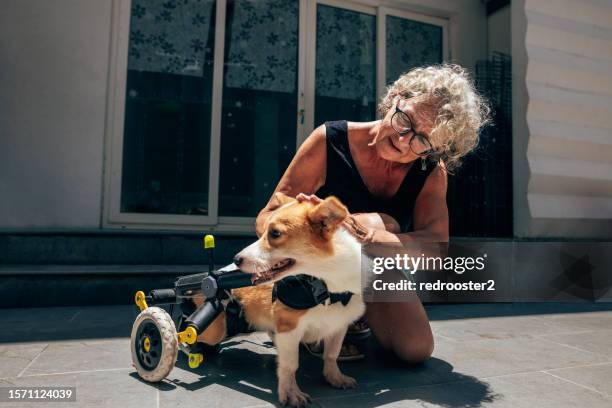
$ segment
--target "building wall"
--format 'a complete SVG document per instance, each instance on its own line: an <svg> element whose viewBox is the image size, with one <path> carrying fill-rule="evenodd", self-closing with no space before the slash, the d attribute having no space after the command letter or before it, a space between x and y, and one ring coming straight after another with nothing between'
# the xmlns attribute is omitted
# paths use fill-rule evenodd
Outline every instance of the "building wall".
<svg viewBox="0 0 612 408"><path fill-rule="evenodd" d="M555 2L544 0L519 0L512 3L514 106L514 185L515 235L533 237L612 237L612 79L612 7L609 3L598 1L559 0Z"/></svg>
<svg viewBox="0 0 612 408"><path fill-rule="evenodd" d="M100 226L104 136L111 7L111 1L52 0L3 0L0 10L0 87L0 227L21 229L36 228L95 228Z"/></svg>
<svg viewBox="0 0 612 408"><path fill-rule="evenodd" d="M108 82L112 0L83 1L79 0L3 0L0 10L0 67L0 172L0 230L9 231L96 229L101 227L107 94L112 84ZM391 4L418 12L445 17L451 19L450 44L453 60L469 67L487 56L485 6L480 0L408 0ZM363 4L378 5L383 2L364 0Z"/></svg>

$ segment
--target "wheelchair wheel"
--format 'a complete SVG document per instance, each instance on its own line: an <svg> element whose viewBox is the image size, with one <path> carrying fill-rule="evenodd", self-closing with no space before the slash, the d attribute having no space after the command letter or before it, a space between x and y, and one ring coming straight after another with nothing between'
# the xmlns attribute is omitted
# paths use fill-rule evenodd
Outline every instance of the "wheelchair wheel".
<svg viewBox="0 0 612 408"><path fill-rule="evenodd" d="M177 358L178 350L178 342L176 328L174 323L168 313L162 309L157 307L149 307L141 312L136 319L133 326L131 334L131 350L132 362L140 377L149 382L158 382L165 378L174 367Z"/></svg>

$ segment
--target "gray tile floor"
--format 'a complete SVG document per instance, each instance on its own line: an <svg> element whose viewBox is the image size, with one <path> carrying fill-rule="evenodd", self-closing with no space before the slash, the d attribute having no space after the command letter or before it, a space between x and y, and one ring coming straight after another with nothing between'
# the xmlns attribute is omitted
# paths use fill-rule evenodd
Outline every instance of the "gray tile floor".
<svg viewBox="0 0 612 408"><path fill-rule="evenodd" d="M612 304L475 304L471 305L437 305L427 307L437 343L434 356L424 364L410 365L399 363L380 351L372 340L367 340L368 356L364 362L342 364L343 371L359 380L357 389L340 391L327 386L321 378L321 362L309 355L302 353L298 381L302 389L313 397L312 406L335 407L373 407L377 406L420 407L612 407ZM0 386L77 386L77 403L49 403L53 407L174 407L178 406L235 407L269 406L275 404L275 351L266 334L257 333L230 339L218 354L209 356L198 370L189 369L182 354L167 381L154 386L141 381L131 367L128 338L136 310L128 306L36 309L4 309L0 315ZM44 407L46 403L0 403L0 407Z"/></svg>

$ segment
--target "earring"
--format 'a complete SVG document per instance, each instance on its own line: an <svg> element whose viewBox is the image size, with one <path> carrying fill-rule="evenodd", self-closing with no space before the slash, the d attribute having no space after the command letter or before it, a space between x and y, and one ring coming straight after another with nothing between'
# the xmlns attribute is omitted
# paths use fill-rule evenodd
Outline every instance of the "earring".
<svg viewBox="0 0 612 408"><path fill-rule="evenodd" d="M426 160L425 158L421 158L421 170L424 171L426 170Z"/></svg>

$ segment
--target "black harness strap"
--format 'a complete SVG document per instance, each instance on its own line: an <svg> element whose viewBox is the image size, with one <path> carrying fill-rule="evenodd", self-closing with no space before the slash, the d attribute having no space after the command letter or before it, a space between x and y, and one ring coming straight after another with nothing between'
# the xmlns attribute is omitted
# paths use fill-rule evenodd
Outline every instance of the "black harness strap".
<svg viewBox="0 0 612 408"><path fill-rule="evenodd" d="M329 292L326 284L322 280L306 275L299 275L285 278L274 284L272 295L272 301L278 299L286 305L291 308L299 310L309 309L319 305L327 305L340 302L345 307L351 300L353 293L347 291L339 293ZM253 328L249 324L245 318L243 306L238 300L231 297L225 307L225 313L227 336L230 337L242 333L252 332Z"/></svg>
<svg viewBox="0 0 612 408"><path fill-rule="evenodd" d="M226 329L227 333L227 338L241 333L248 333L253 331L252 327L248 323L244 315L244 310L242 304L238 300L231 298L227 304L225 308Z"/></svg>
<svg viewBox="0 0 612 408"><path fill-rule="evenodd" d="M329 292L325 282L317 278L306 275L288 276L287 277L275 283L272 292L272 301L279 300L284 304L291 308L299 310L310 309L320 304L324 305L341 302L344 307L349 303L352 297L353 293L347 291L339 293Z"/></svg>

